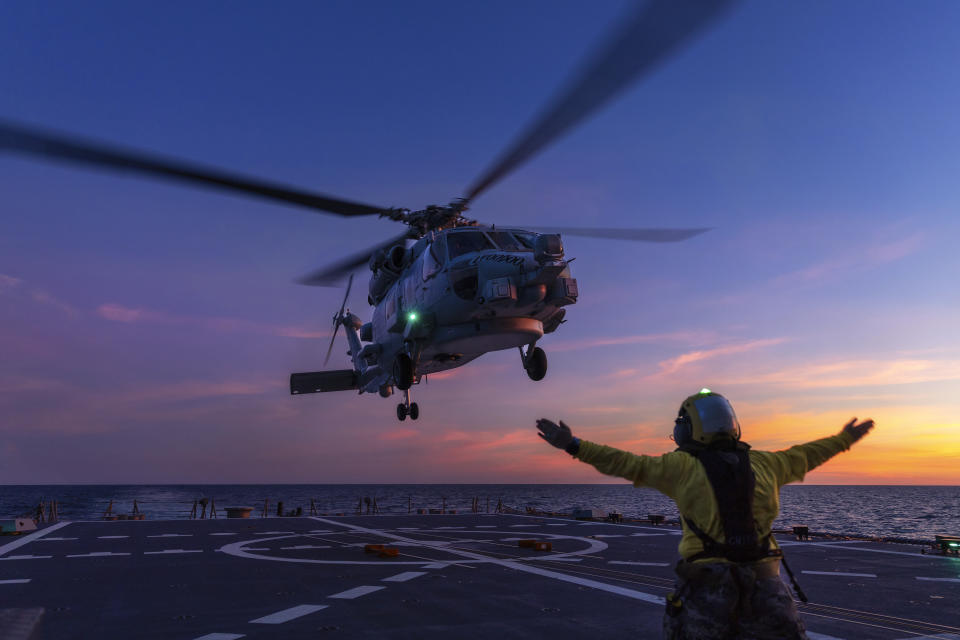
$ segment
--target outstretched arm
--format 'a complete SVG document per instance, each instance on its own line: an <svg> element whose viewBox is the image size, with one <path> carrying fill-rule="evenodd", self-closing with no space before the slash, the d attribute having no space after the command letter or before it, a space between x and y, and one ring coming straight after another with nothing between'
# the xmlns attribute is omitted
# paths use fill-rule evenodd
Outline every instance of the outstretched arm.
<svg viewBox="0 0 960 640"><path fill-rule="evenodd" d="M684 463L694 460L683 454L667 454L663 456L638 455L611 447L597 444L574 437L569 427L562 421L557 424L547 419L537 420L538 435L552 445L595 467L601 473L630 480L636 486L650 486L670 496L679 479L687 472Z"/></svg>
<svg viewBox="0 0 960 640"><path fill-rule="evenodd" d="M770 454L775 461L776 472L781 485L791 482L803 480L805 474L822 464L837 454L846 450L874 428L874 422L871 418L857 424L857 419L853 418L846 424L838 435L813 441Z"/></svg>

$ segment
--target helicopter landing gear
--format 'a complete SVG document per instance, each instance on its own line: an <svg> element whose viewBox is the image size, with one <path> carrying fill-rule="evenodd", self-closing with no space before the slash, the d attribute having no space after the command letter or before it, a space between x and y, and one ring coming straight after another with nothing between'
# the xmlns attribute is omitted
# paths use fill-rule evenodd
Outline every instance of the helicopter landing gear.
<svg viewBox="0 0 960 640"><path fill-rule="evenodd" d="M417 420L419 417L419 405L415 402L410 403L410 393L408 389L404 391L404 402L397 405L397 416L400 421L404 421L408 415L413 420Z"/></svg>
<svg viewBox="0 0 960 640"><path fill-rule="evenodd" d="M542 380L545 376L547 371L547 360L545 352L541 348L536 347L531 344L525 354L522 347L517 347L520 351L523 365L530 379L536 381Z"/></svg>
<svg viewBox="0 0 960 640"><path fill-rule="evenodd" d="M413 362L410 356L405 353L399 353L394 360L393 369L393 375L398 389L404 391L408 390L412 385L414 381L414 371Z"/></svg>

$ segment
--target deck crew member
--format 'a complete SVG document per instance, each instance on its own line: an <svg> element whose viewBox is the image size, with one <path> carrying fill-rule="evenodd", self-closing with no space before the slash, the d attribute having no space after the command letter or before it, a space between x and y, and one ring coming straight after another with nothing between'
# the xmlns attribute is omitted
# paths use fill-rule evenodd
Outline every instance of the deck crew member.
<svg viewBox="0 0 960 640"><path fill-rule="evenodd" d="M576 438L567 425L540 418L537 423L541 438L608 475L625 478L640 486L652 487L674 500L680 512L683 532L679 547L676 588L668 597L663 631L667 639L707 640L737 638L789 640L808 639L791 595L779 576L781 552L770 530L779 512L779 487L803 479L805 474L851 446L875 426L872 420L848 422L839 434L775 452L751 450L741 439L741 427L729 402L721 395L705 389L682 402L672 435L678 450L657 456L639 455Z"/></svg>

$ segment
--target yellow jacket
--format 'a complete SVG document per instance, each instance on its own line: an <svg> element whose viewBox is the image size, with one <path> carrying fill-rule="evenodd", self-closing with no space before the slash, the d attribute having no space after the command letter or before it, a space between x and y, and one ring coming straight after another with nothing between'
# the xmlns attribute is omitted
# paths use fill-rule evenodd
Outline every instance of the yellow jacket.
<svg viewBox="0 0 960 640"><path fill-rule="evenodd" d="M684 519L689 518L709 536L719 542L724 543L723 527L715 497L703 466L692 455L676 450L659 456L638 455L581 439L579 451L575 457L590 464L602 473L631 480L635 487L645 486L653 488L673 499ZM783 451L772 452L749 450L752 469L756 478L753 511L758 527L759 540L763 540L771 532L772 524L779 512L779 488L788 483L803 480L805 474L839 453L850 448L854 441L850 434L844 433L795 446ZM703 550L702 541L684 524L679 549L681 556L687 558ZM698 561L718 561L706 558ZM773 539L773 549L777 546Z"/></svg>

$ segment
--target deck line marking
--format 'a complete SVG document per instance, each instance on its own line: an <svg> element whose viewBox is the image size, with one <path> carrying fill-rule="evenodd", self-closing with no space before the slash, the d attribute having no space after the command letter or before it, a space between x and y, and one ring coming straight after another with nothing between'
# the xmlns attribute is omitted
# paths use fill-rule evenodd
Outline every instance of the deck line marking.
<svg viewBox="0 0 960 640"><path fill-rule="evenodd" d="M168 550L152 551L148 551L144 552L144 555L169 554L192 553L202 553L204 550L196 550L174 549L166 549Z"/></svg>
<svg viewBox="0 0 960 640"><path fill-rule="evenodd" d="M880 549L875 549L863 547L843 546L844 551L851 550L886 554L907 556L916 557L927 559L937 559L956 560L956 557L952 556L931 554L923 554L915 552L892 551ZM806 542L800 543L793 543L805 546L817 546L831 548L836 545L828 543Z"/></svg>
<svg viewBox="0 0 960 640"><path fill-rule="evenodd" d="M668 567L672 565L670 563L654 562L645 562L623 561L610 560L606 563L617 565L642 566L653 566Z"/></svg>
<svg viewBox="0 0 960 640"><path fill-rule="evenodd" d="M934 635L912 636L911 637L902 639L903 640L960 640L960 635L951 633L942 633Z"/></svg>
<svg viewBox="0 0 960 640"><path fill-rule="evenodd" d="M426 575L426 572L421 572L411 571L409 572L405 572L388 577L382 579L382 581L391 582L405 582L423 575Z"/></svg>
<svg viewBox="0 0 960 640"><path fill-rule="evenodd" d="M544 557L539 559L541 560L551 562L582 562L582 558L565 557L555 558Z"/></svg>
<svg viewBox="0 0 960 640"><path fill-rule="evenodd" d="M634 533L632 534L628 534L632 537L653 537L666 535L668 534L662 533Z"/></svg>
<svg viewBox="0 0 960 640"><path fill-rule="evenodd" d="M237 535L237 533L235 532L214 532L209 534L209 535L214 536L230 536Z"/></svg>
<svg viewBox="0 0 960 640"><path fill-rule="evenodd" d="M92 552L84 554L75 554L65 556L69 558L102 557L119 556L128 556L132 554L125 552L111 552L107 551L105 552Z"/></svg>
<svg viewBox="0 0 960 640"><path fill-rule="evenodd" d="M916 577L917 580L928 581L952 582L956 582L960 583L960 578L953 578L931 577L920 577Z"/></svg>
<svg viewBox="0 0 960 640"><path fill-rule="evenodd" d="M22 584L31 582L31 579L3 579L5 580L0 580L0 584Z"/></svg>
<svg viewBox="0 0 960 640"><path fill-rule="evenodd" d="M150 535L146 536L149 538L156 538L179 537L192 537L193 534L169 533L164 534L160 534Z"/></svg>
<svg viewBox="0 0 960 640"><path fill-rule="evenodd" d="M222 633L212 633L193 639L196 640L237 640L246 636L244 634Z"/></svg>
<svg viewBox="0 0 960 640"><path fill-rule="evenodd" d="M562 518L547 516L533 516L522 514L502 514L500 515L523 518L532 518L540 520L558 520L571 525L605 525L629 528L634 529L642 529L646 530L659 531L666 534L678 535L682 535L682 531L678 529L672 529L667 526L653 526L633 525L618 523L583 521L578 521L567 518Z"/></svg>
<svg viewBox="0 0 960 640"><path fill-rule="evenodd" d="M658 605L665 605L665 599L659 596L602 582L526 564L525 563L494 558L477 553L449 547L446 552L475 560L481 560L507 568L542 576L607 592ZM337 524L357 531L361 531L371 534L402 539L402 537L376 530L347 523L339 523L321 518L313 517L312 519L330 524Z"/></svg>
<svg viewBox="0 0 960 640"><path fill-rule="evenodd" d="M98 539L123 539L131 537L128 535L108 535L106 536L98 536Z"/></svg>
<svg viewBox="0 0 960 640"><path fill-rule="evenodd" d="M595 536L593 537L600 538L612 538L625 537L625 535L623 534L595 534Z"/></svg>
<svg viewBox="0 0 960 640"><path fill-rule="evenodd" d="M300 617L310 614L328 607L328 605L299 605L249 621L252 624L281 624Z"/></svg>
<svg viewBox="0 0 960 640"><path fill-rule="evenodd" d="M807 635L810 640L843 640L843 639L833 636L818 633L807 630Z"/></svg>
<svg viewBox="0 0 960 640"><path fill-rule="evenodd" d="M61 528L67 526L70 522L65 521L23 536L16 540L0 546L0 556L21 547Z"/></svg>
<svg viewBox="0 0 960 640"><path fill-rule="evenodd" d="M1 558L0 557L0 561L22 560L37 559L49 559L54 557L49 555L14 555Z"/></svg>
<svg viewBox="0 0 960 640"><path fill-rule="evenodd" d="M353 599L387 588L382 586L377 586L366 585L357 587L329 596L329 598L342 599Z"/></svg>
<svg viewBox="0 0 960 640"><path fill-rule="evenodd" d="M803 570L802 574L818 575L835 576L858 577L878 578L876 574L866 573L839 572L829 571L818 571Z"/></svg>
<svg viewBox="0 0 960 640"><path fill-rule="evenodd" d="M429 569L442 569L447 567L450 563L441 563L432 563L423 565L422 568Z"/></svg>
<svg viewBox="0 0 960 640"><path fill-rule="evenodd" d="M298 550L321 549L329 549L333 547L326 545L295 545L297 546L280 547L281 550Z"/></svg>
<svg viewBox="0 0 960 640"><path fill-rule="evenodd" d="M497 525L476 525L475 528L496 528Z"/></svg>
<svg viewBox="0 0 960 640"><path fill-rule="evenodd" d="M296 533L292 531L266 531L264 532L254 532L254 535L291 535Z"/></svg>
<svg viewBox="0 0 960 640"><path fill-rule="evenodd" d="M43 538L38 541L74 541L80 539L76 537L54 537L52 536L48 538Z"/></svg>

